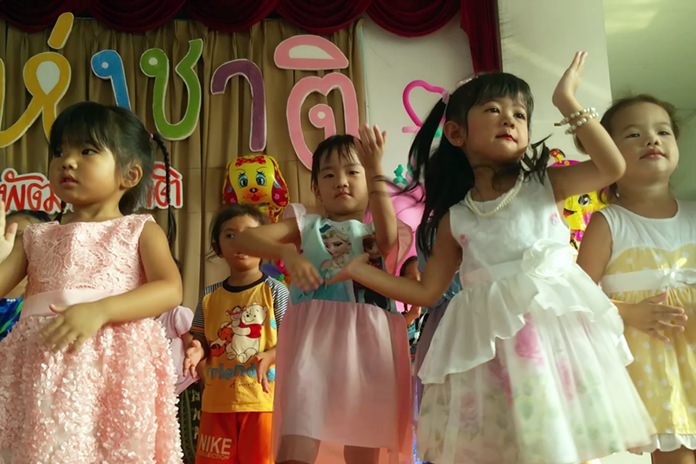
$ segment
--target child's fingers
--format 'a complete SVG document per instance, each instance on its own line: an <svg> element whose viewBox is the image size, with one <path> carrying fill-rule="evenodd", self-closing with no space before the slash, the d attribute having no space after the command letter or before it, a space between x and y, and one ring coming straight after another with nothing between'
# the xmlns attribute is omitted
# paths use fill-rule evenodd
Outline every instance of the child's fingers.
<svg viewBox="0 0 696 464"><path fill-rule="evenodd" d="M70 352L77 352L84 344L84 343L90 338L83 335L78 335L72 345L70 349Z"/></svg>
<svg viewBox="0 0 696 464"><path fill-rule="evenodd" d="M49 323L42 329L41 333L45 340L49 345L53 343L56 339L60 337L65 333L70 330L68 326L64 323L64 318L59 316L52 319L55 319Z"/></svg>
<svg viewBox="0 0 696 464"><path fill-rule="evenodd" d="M0 231L5 231L6 221L5 215L6 217L5 205L3 201L0 201Z"/></svg>
<svg viewBox="0 0 696 464"><path fill-rule="evenodd" d="M667 294L666 292L662 292L662 293L655 295L644 300L645 301L649 303L656 304L661 304L666 302L667 298Z"/></svg>
<svg viewBox="0 0 696 464"><path fill-rule="evenodd" d="M63 333L61 337L57 338L55 342L52 347L53 351L57 352L62 350L66 348L70 344L74 343L77 338L77 334L73 331L69 329L67 332Z"/></svg>
<svg viewBox="0 0 696 464"><path fill-rule="evenodd" d="M303 273L305 281L307 285L314 289L318 288L321 284L322 280L318 273L314 267L310 265L304 268L304 273Z"/></svg>
<svg viewBox="0 0 696 464"><path fill-rule="evenodd" d="M675 306L663 305L653 305L653 315L659 320L666 320L677 319L685 321L689 318L688 317L683 309Z"/></svg>
<svg viewBox="0 0 696 464"><path fill-rule="evenodd" d="M664 335L661 331L654 329L649 329L647 332L654 337L666 343L671 343L670 339Z"/></svg>
<svg viewBox="0 0 696 464"><path fill-rule="evenodd" d="M682 331L685 329L685 325L686 321L681 322L679 321L675 321L669 320L667 321L663 320L659 320L658 322L657 320L657 325L664 328L668 328L677 329L678 331Z"/></svg>
<svg viewBox="0 0 696 464"><path fill-rule="evenodd" d="M6 241L14 243L18 228L18 224L17 223L13 223L11 224L5 229L4 222L4 217L3 219L3 223L0 229L1 230L5 230L5 231L4 237Z"/></svg>
<svg viewBox="0 0 696 464"><path fill-rule="evenodd" d="M582 69L584 66L585 60L587 56L587 52L585 51L581 51L576 54L576 70L578 73L582 71Z"/></svg>
<svg viewBox="0 0 696 464"><path fill-rule="evenodd" d="M265 393L269 393L270 392L270 388L269 383L266 377L265 375L261 382L262 388Z"/></svg>

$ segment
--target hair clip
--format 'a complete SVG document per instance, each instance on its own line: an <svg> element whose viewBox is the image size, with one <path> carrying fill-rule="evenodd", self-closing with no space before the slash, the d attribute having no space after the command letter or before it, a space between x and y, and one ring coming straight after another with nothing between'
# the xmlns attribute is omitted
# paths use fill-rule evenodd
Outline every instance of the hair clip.
<svg viewBox="0 0 696 464"><path fill-rule="evenodd" d="M470 82L478 77L478 73L474 73L464 79L459 81L456 85L455 88L458 88Z"/></svg>

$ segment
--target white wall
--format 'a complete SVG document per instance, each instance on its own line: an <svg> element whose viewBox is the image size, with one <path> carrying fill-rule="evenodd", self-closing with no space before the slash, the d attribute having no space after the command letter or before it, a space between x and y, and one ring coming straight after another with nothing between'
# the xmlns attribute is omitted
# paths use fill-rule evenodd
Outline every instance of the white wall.
<svg viewBox="0 0 696 464"><path fill-rule="evenodd" d="M367 110L368 123L377 124L388 133L388 144L384 165L388 175L399 164L406 165L408 150L415 134L404 134L401 127L414 125L402 106L402 95L404 87L411 81L419 79L452 90L455 84L473 72L467 36L460 27L458 18L454 19L443 28L430 35L414 39L403 38L390 33L381 28L367 17L364 26L364 57L366 78ZM413 90L411 100L422 121L440 97L420 90Z"/></svg>
<svg viewBox="0 0 696 464"><path fill-rule="evenodd" d="M562 148L569 158L581 159L583 155L579 154L570 137L563 134L563 129L553 127L553 123L561 119L561 114L551 105L551 96L557 82L576 50L585 50L589 52L583 74L583 81L577 95L582 106L595 106L601 112L611 103L611 92L602 0L585 0L581 2L570 0L498 0L501 29L503 67L505 71L518 75L528 81L534 93L536 107L533 119L533 139L553 133L548 145ZM640 456L624 453L601 459L603 464L642 464L651 462L648 455Z"/></svg>
<svg viewBox="0 0 696 464"><path fill-rule="evenodd" d="M601 112L611 103L611 92L603 17L602 0L587 0L580 2L568 0L498 0L502 43L503 70L518 75L529 83L535 97L535 106L532 129L532 141L552 134L548 146L561 148L569 158L582 159L585 155L579 154L570 137L564 134L565 128L555 128L552 124L563 118L551 102L552 93L560 76L570 63L575 50L585 50L589 52L583 72L583 80L578 92L578 98L583 107L594 106Z"/></svg>

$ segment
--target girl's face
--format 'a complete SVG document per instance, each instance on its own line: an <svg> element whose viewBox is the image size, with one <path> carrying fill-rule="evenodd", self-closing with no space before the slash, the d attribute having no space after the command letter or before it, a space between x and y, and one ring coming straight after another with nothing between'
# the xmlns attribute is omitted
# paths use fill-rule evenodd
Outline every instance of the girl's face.
<svg viewBox="0 0 696 464"><path fill-rule="evenodd" d="M49 167L49 180L54 191L60 198L76 207L84 207L94 204L115 201L116 205L128 186L116 164L115 156L106 146L100 149L87 141L78 146L62 146L60 151L53 154Z"/></svg>
<svg viewBox="0 0 696 464"><path fill-rule="evenodd" d="M348 219L361 219L367 207L368 198L365 171L354 152L348 157L341 156L335 151L322 158L314 192L317 198L331 219L339 220Z"/></svg>
<svg viewBox="0 0 696 464"><path fill-rule="evenodd" d="M234 251L234 238L246 229L251 228L259 227L260 225L258 221L252 217L247 215L240 215L225 221L222 225L218 239L218 246L220 251L220 255L227 263L231 271L243 272L254 269L259 269L261 259Z"/></svg>
<svg viewBox="0 0 696 464"><path fill-rule="evenodd" d="M464 149L473 165L482 163L486 164L503 165L517 162L523 155L529 143L527 113L526 107L521 99L513 99L509 97L498 97L474 106L468 111L466 127L454 132L454 137L448 136L448 140L454 145ZM456 124L453 120L446 123Z"/></svg>
<svg viewBox="0 0 696 464"><path fill-rule="evenodd" d="M679 160L679 151L669 115L663 108L656 104L645 102L639 102L622 109L615 114L611 121L611 135L626 161L626 173L619 183L628 182L651 182L657 180L668 180L676 168Z"/></svg>

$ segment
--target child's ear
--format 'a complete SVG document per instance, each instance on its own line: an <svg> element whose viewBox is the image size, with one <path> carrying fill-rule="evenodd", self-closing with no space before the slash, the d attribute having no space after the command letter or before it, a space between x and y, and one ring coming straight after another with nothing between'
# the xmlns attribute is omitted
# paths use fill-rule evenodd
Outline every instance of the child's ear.
<svg viewBox="0 0 696 464"><path fill-rule="evenodd" d="M466 132L464 127L455 121L450 120L445 122L443 129L443 133L451 145L458 147L462 147L466 141Z"/></svg>
<svg viewBox="0 0 696 464"><path fill-rule="evenodd" d="M143 170L141 166L137 164L131 164L127 169L123 175L121 180L121 184L124 189L129 189L135 187L142 180L143 176Z"/></svg>

